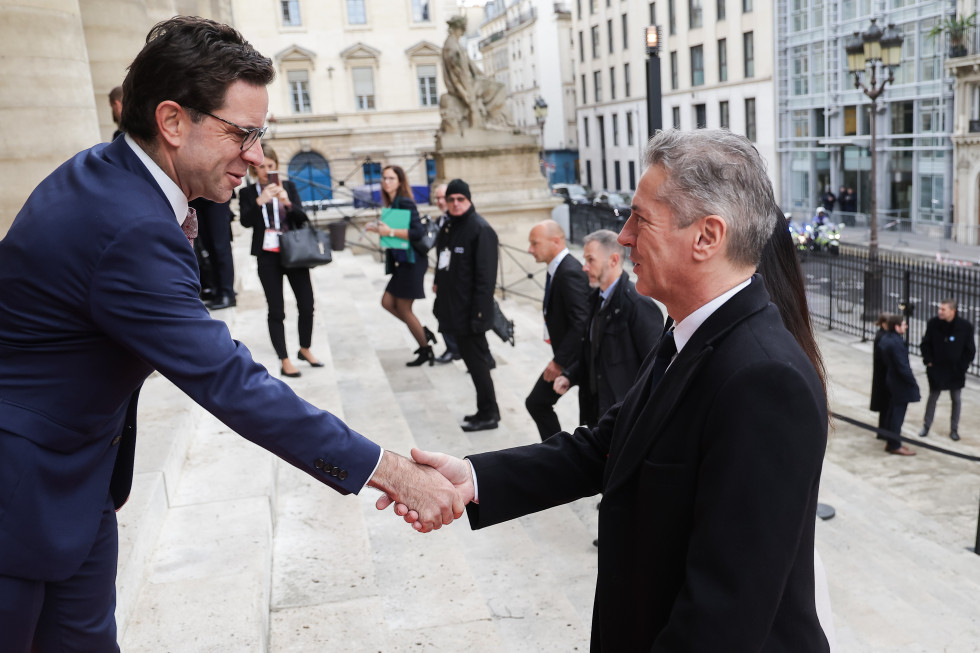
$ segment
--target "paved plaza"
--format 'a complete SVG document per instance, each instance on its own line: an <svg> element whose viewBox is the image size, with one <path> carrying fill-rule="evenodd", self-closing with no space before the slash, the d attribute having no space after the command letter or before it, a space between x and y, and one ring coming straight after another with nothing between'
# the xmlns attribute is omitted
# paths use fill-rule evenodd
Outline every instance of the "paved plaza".
<svg viewBox="0 0 980 653"><path fill-rule="evenodd" d="M119 514L121 538L118 617L124 651L384 652L406 651L491 652L588 651L596 567L597 496L474 533L464 520L425 536L414 532L398 518L375 510L376 490L345 498L229 431L158 375L151 377L141 396L137 471L132 499ZM976 536L980 483L979 464L921 449L916 457L888 456L873 434L837 420L830 435L820 499L835 508L835 518L817 523L817 547L827 568L839 652L980 652L980 558L970 550ZM499 430L464 434L457 423L474 409L474 390L461 363L407 369L414 344L406 328L381 308L380 298L387 279L377 258L350 247L312 273L317 302L312 351L327 365L318 370L299 363L303 377L287 381L304 398L342 417L355 429L400 454L415 446L459 455L534 442L539 438L522 401L551 354L543 340L539 303L510 295L500 305L517 324L515 348L489 334L502 419ZM877 421L868 408L872 345L835 332L819 332L830 376L832 410L869 424ZM274 374L279 367L266 330L266 306L247 241L236 225L236 274L240 288L237 307L213 314ZM948 439L949 395L942 398L929 443L980 456L980 383L971 378L965 390L960 443ZM557 404L563 426L574 427L578 411L573 395ZM904 433L915 438L925 405L910 405ZM287 341L294 350L296 314L287 292ZM421 321L434 329L430 297L415 304ZM920 359L912 364L922 388L927 385ZM502 239L520 247L520 228L507 237ZM530 281L521 290L530 295L541 290Z"/></svg>

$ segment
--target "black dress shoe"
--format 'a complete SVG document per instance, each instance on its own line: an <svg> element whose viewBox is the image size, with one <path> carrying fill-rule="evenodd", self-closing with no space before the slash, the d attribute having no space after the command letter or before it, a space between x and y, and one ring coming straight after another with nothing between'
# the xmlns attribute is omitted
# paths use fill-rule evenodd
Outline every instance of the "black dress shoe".
<svg viewBox="0 0 980 653"><path fill-rule="evenodd" d="M924 427L919 431L918 436L922 438L927 437L929 431L929 427Z"/></svg>
<svg viewBox="0 0 980 653"><path fill-rule="evenodd" d="M498 429L498 419L487 418L485 419L470 421L466 421L461 425L461 429L465 432L471 432Z"/></svg>
<svg viewBox="0 0 980 653"><path fill-rule="evenodd" d="M950 434L950 438L954 441L959 441L960 437L956 431L952 431Z"/></svg>
<svg viewBox="0 0 980 653"><path fill-rule="evenodd" d="M454 356L451 351L447 349L444 353L440 355L435 358L435 362L441 364L448 364L454 360L458 360L460 358L458 356Z"/></svg>
<svg viewBox="0 0 980 653"><path fill-rule="evenodd" d="M289 373L285 372L284 368L281 368L280 374L283 376L292 378L296 378L301 376L301 372L297 371L293 373Z"/></svg>
<svg viewBox="0 0 980 653"><path fill-rule="evenodd" d="M206 302L206 306L211 310L219 310L236 306L237 304L236 298L232 296L223 295L210 302Z"/></svg>
<svg viewBox="0 0 980 653"><path fill-rule="evenodd" d="M314 362L310 360L303 355L301 351L297 351L297 358L303 361L308 362L311 367L324 367L324 363L320 362L321 361Z"/></svg>
<svg viewBox="0 0 980 653"><path fill-rule="evenodd" d="M499 413L495 413L494 415L488 416L481 415L479 412L474 414L464 416L464 422L482 421L486 419L492 419L498 421L501 419Z"/></svg>

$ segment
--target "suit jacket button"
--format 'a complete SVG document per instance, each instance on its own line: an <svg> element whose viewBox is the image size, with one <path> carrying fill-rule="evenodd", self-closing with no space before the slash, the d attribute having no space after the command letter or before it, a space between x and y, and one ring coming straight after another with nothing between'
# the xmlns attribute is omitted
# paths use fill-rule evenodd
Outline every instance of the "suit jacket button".
<svg viewBox="0 0 980 653"><path fill-rule="evenodd" d="M339 467L334 466L330 471L330 475L334 477L338 477L340 471Z"/></svg>
<svg viewBox="0 0 980 653"><path fill-rule="evenodd" d="M120 442L122 438L122 436L118 435L112 439L110 446L117 446Z"/></svg>
<svg viewBox="0 0 980 653"><path fill-rule="evenodd" d="M341 470L337 477L338 477L339 480L344 481L348 476L348 472L345 470Z"/></svg>
<svg viewBox="0 0 980 653"><path fill-rule="evenodd" d="M316 458L314 465L316 469L321 470L324 468L325 463L323 459L319 458L317 460Z"/></svg>

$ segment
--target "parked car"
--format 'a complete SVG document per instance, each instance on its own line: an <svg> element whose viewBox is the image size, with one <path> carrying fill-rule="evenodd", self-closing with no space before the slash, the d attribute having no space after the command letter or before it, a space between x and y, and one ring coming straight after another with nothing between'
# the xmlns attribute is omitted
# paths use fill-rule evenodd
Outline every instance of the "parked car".
<svg viewBox="0 0 980 653"><path fill-rule="evenodd" d="M596 195L592 205L610 210L616 215L624 219L628 219L631 213L631 195L625 193L610 191L602 191Z"/></svg>
<svg viewBox="0 0 980 653"><path fill-rule="evenodd" d="M556 183L552 187L552 191L553 195L560 197L565 201L571 203L587 203L591 200L589 192L584 186L577 184Z"/></svg>

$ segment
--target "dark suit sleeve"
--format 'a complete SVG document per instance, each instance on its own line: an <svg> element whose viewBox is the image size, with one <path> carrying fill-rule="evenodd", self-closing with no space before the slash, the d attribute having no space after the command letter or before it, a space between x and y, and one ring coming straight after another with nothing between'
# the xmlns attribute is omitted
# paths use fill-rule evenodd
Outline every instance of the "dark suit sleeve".
<svg viewBox="0 0 980 653"><path fill-rule="evenodd" d="M242 226L248 228L255 228L260 224L264 227L261 210L257 203L258 194L255 185L250 185L243 189L239 195L239 219Z"/></svg>
<svg viewBox="0 0 980 653"><path fill-rule="evenodd" d="M908 354L898 338L891 338L887 337L882 339L880 345L886 365L903 383L909 387L917 387L917 382L910 366Z"/></svg>
<svg viewBox="0 0 980 653"><path fill-rule="evenodd" d="M740 368L722 384L708 412L699 452L694 501L694 518L684 563L684 579L668 621L651 650L661 653L680 651L762 651L792 573L799 573L799 556L813 556L804 534L813 530L814 510L800 511L800 506L815 506L826 439L827 418L823 399L800 372L787 363L766 360ZM812 564L804 566L800 582L809 583L811 601L813 577ZM655 514L635 516L639 519L657 519Z"/></svg>
<svg viewBox="0 0 980 653"><path fill-rule="evenodd" d="M233 430L342 493L358 492L373 472L381 454L378 446L354 431L336 417L307 403L253 360L246 347L233 340L224 322L212 319L199 298L198 272L194 254L171 215L169 219L123 220L100 260L90 291L89 309L93 321L103 332L157 370ZM325 462L346 472L344 480L322 472Z"/></svg>
<svg viewBox="0 0 980 653"><path fill-rule="evenodd" d="M482 229L473 244L474 267L473 274L474 281L472 311L470 316L471 328L472 333L482 333L487 331L493 323L493 305L498 259L498 241L497 236L493 229L487 227Z"/></svg>
<svg viewBox="0 0 980 653"><path fill-rule="evenodd" d="M962 357L960 361L961 367L961 372L966 373L976 354L976 349L972 324L964 320L962 321L963 327L961 336L964 340L964 347Z"/></svg>
<svg viewBox="0 0 980 653"><path fill-rule="evenodd" d="M294 183L287 180L283 182L283 186L290 200L291 206L287 213L287 218L292 227L299 227L304 225L309 222L309 218L303 209L302 200Z"/></svg>
<svg viewBox="0 0 980 653"><path fill-rule="evenodd" d="M589 293L588 278L581 270L573 270L566 268L565 273L556 278L554 292L560 293L565 307L565 316L568 322L568 330L558 349L554 353L554 360L560 367L565 368L577 360L581 352L582 340L589 323L588 302ZM572 261L566 257L562 262Z"/></svg>

